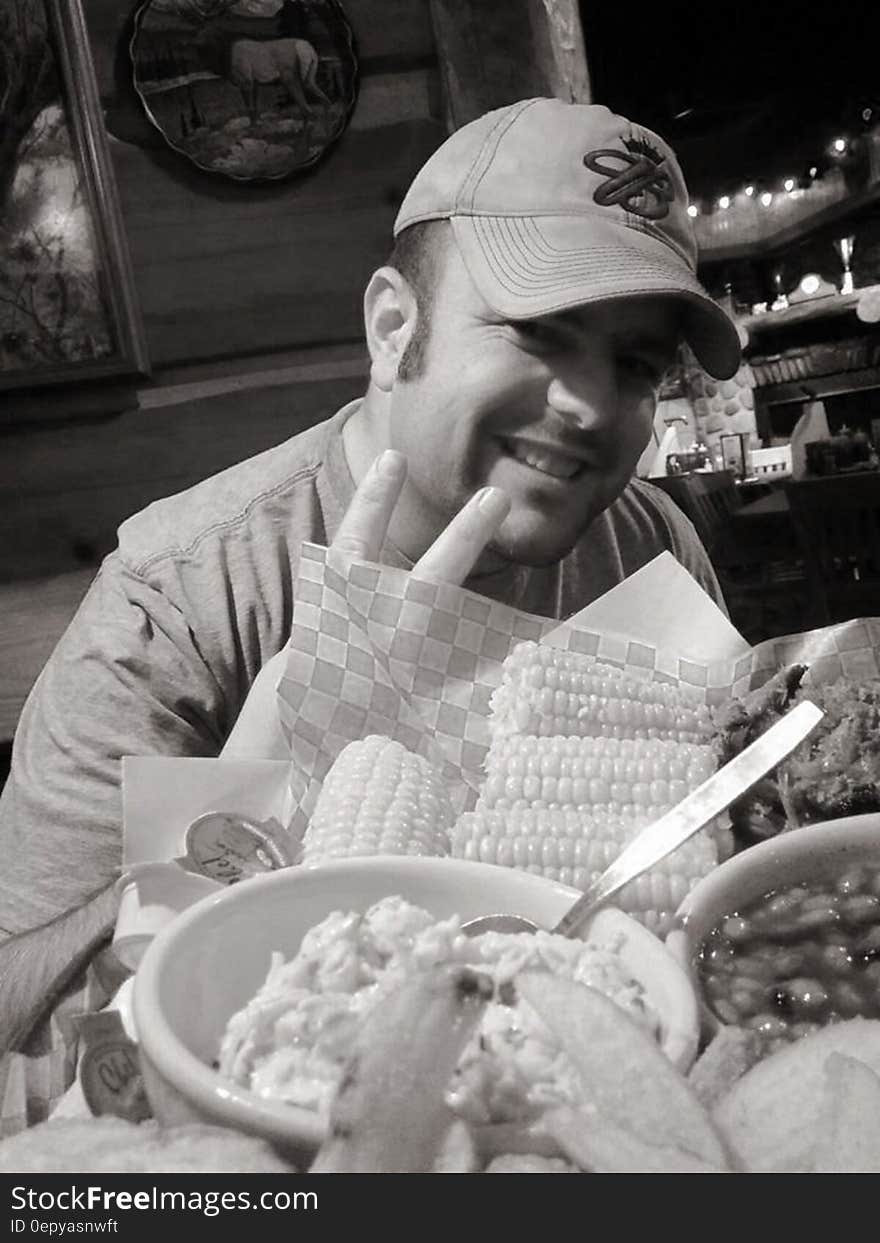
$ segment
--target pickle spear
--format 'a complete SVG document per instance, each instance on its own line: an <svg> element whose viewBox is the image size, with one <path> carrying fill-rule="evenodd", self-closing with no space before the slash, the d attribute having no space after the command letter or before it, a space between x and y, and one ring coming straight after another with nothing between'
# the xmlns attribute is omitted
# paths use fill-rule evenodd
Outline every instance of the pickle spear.
<svg viewBox="0 0 880 1243"><path fill-rule="evenodd" d="M418 973L378 1002L365 1019L331 1109L329 1133L311 1168L312 1173L398 1173L430 1171L454 1117L444 1101L444 1093L463 1049L476 1026L494 988L491 979L469 968L444 966Z"/></svg>

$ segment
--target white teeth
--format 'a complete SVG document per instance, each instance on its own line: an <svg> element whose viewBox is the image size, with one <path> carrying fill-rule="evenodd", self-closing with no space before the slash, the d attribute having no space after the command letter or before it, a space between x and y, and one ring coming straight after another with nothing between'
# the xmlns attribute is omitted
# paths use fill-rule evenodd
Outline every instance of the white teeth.
<svg viewBox="0 0 880 1243"><path fill-rule="evenodd" d="M560 478L571 478L578 470L581 464L579 461L553 451L518 442L511 442L509 446L511 453L516 459L543 473Z"/></svg>

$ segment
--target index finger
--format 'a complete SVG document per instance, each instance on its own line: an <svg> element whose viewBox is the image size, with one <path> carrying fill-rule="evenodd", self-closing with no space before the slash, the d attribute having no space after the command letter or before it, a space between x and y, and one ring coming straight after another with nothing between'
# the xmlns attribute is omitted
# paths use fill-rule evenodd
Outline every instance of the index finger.
<svg viewBox="0 0 880 1243"><path fill-rule="evenodd" d="M412 574L417 577L434 579L458 586L467 578L485 548L500 526L510 509L510 499L504 491L496 487L486 487L475 493L413 567Z"/></svg>
<svg viewBox="0 0 880 1243"><path fill-rule="evenodd" d="M377 458L359 484L330 546L358 560L378 561L388 529L392 513L399 497L406 475L406 459L398 451L387 449Z"/></svg>

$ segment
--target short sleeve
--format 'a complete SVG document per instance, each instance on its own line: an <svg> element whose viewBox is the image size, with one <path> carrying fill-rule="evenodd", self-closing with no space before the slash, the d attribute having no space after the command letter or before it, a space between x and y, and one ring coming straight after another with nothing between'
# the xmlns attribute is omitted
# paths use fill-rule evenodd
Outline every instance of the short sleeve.
<svg viewBox="0 0 880 1243"><path fill-rule="evenodd" d="M106 560L79 609L37 681L23 709L13 747L11 771L0 800L0 936L39 926L74 906L120 875L122 830L121 759L124 755L161 754L207 756L219 754L227 728L225 698L181 613L157 587L149 585L114 554Z"/></svg>
<svg viewBox="0 0 880 1243"><path fill-rule="evenodd" d="M651 503L658 509L669 536L668 548L676 558L724 613L728 616L728 610L720 584L708 553L692 523L674 501L658 488L651 487L648 493L648 485L642 483L642 497L650 496Z"/></svg>

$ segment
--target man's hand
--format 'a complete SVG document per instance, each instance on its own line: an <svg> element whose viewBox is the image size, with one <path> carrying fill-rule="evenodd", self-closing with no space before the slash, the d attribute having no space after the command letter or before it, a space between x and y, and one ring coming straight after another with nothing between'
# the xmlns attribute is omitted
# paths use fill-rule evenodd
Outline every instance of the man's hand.
<svg viewBox="0 0 880 1243"><path fill-rule="evenodd" d="M464 581L509 510L509 498L498 488L484 488L471 498L414 566L412 574L457 585ZM373 465L361 482L340 525L332 547L360 560L378 561L391 517L405 480L406 464L402 454L388 450ZM257 676L222 752L223 759L289 759L289 748L282 734L275 705L276 686L288 662L283 649L265 664Z"/></svg>
<svg viewBox="0 0 880 1243"><path fill-rule="evenodd" d="M413 567L412 573L419 577L459 584L465 580L509 511L511 501L499 488L488 487L480 490L469 500ZM343 518L331 547L360 560L378 561L394 508L400 495L406 476L406 462L401 453L387 449L374 463L361 482Z"/></svg>

